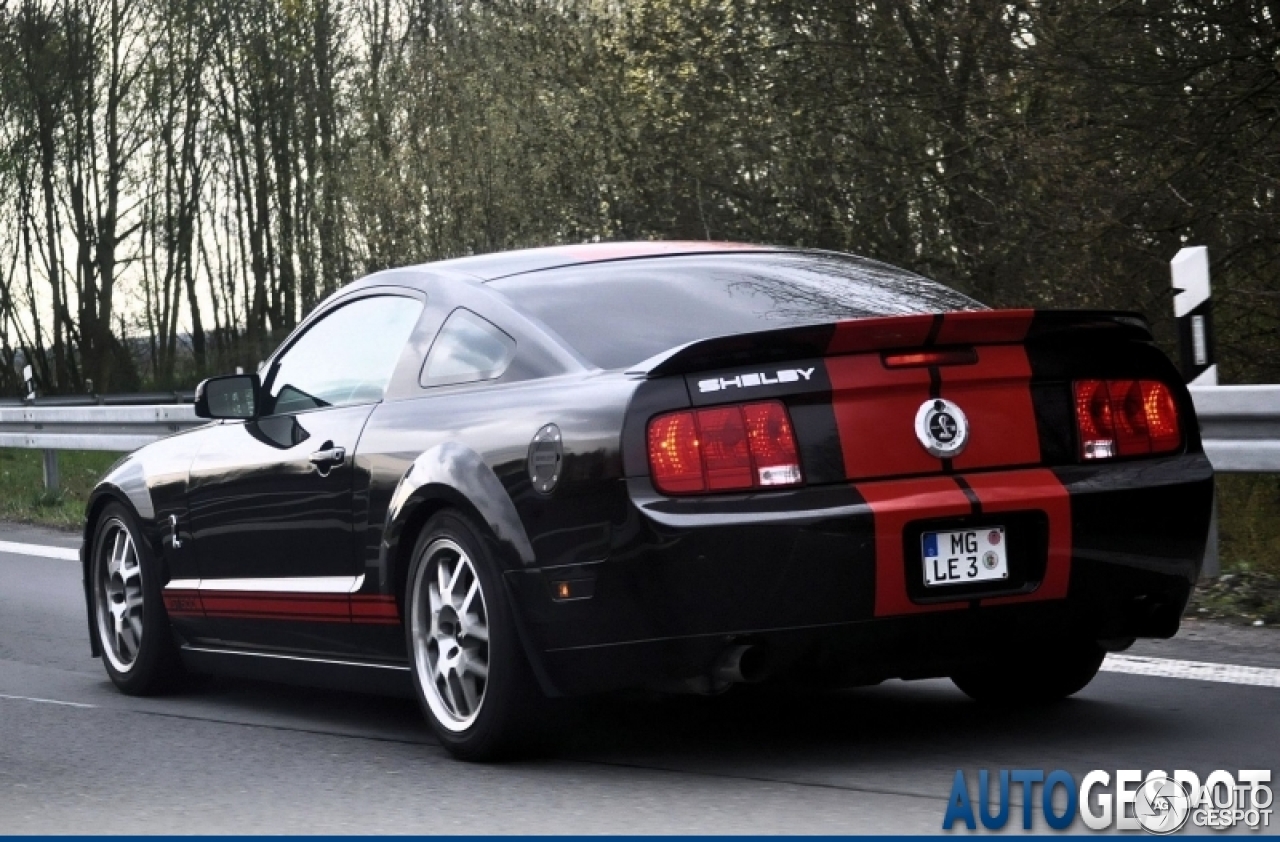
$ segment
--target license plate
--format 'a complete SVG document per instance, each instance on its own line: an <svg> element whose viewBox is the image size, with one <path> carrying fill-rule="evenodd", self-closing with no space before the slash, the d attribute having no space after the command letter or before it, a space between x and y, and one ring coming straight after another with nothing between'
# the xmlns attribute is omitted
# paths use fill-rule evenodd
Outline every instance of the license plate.
<svg viewBox="0 0 1280 842"><path fill-rule="evenodd" d="M922 536L922 550L924 569L924 582L928 586L957 585L1007 579L1008 575L1005 529L999 525L977 529L934 532L925 532Z"/></svg>

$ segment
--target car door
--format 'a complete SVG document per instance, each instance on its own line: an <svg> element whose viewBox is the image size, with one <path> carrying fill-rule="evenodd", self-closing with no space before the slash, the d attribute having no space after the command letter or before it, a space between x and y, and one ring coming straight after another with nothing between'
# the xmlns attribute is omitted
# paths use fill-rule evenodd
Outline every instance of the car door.
<svg viewBox="0 0 1280 842"><path fill-rule="evenodd" d="M331 306L296 335L268 364L262 385L260 417L244 422L224 422L208 432L192 467L189 491L190 529L201 578L198 590L210 635L228 645L333 652L350 650L350 594L359 588L360 568L353 520L354 453L368 417L383 396L421 313L422 303L417 297L381 292L346 299Z"/></svg>

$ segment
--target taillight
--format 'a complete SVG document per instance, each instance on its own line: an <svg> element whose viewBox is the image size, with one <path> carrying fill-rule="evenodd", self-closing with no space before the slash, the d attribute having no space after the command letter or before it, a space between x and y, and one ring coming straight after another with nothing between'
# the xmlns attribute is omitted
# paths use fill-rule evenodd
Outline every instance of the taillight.
<svg viewBox="0 0 1280 842"><path fill-rule="evenodd" d="M669 494L683 494L796 485L803 482L792 425L784 405L776 400L670 413L651 419L648 430L648 448L652 478L656 489Z"/></svg>
<svg viewBox="0 0 1280 842"><path fill-rule="evenodd" d="M1091 460L1175 451L1182 443L1176 403L1171 390L1164 382L1145 380L1081 380L1074 383L1076 412L1082 459Z"/></svg>
<svg viewBox="0 0 1280 842"><path fill-rule="evenodd" d="M670 493L691 493L705 490L705 479L698 444L697 432L692 411L670 414L654 419L650 424L648 432L649 456L653 477L662 477L662 488Z"/></svg>

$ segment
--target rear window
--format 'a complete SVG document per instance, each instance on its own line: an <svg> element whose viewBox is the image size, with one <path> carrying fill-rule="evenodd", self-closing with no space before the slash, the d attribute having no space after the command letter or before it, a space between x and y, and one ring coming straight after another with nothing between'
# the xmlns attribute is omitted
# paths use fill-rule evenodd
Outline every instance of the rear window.
<svg viewBox="0 0 1280 842"><path fill-rule="evenodd" d="M610 262L520 275L492 281L490 287L508 295L521 310L543 321L591 363L605 369L628 367L662 352L698 339L870 316L929 313L982 308L976 301L926 278L874 261L843 255L769 253L765 254L700 256Z"/></svg>

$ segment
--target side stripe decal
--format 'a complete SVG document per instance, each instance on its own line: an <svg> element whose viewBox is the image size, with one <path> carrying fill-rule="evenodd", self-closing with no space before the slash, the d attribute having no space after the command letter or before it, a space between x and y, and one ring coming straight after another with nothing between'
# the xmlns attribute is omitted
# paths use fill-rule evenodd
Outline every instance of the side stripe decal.
<svg viewBox="0 0 1280 842"><path fill-rule="evenodd" d="M231 619L276 620L373 625L397 625L400 621L398 605L393 595L320 592L322 586L336 589L341 583L338 577L326 577L333 581L301 579L293 580L294 590L287 589L288 580L262 580L259 590L249 589L255 580L187 580L171 582L164 590L163 599L171 617ZM345 577L346 588L358 587L364 578Z"/></svg>
<svg viewBox="0 0 1280 842"><path fill-rule="evenodd" d="M393 595L352 595L351 600L351 613L353 622L359 624L390 625L398 625L400 621L399 608Z"/></svg>

